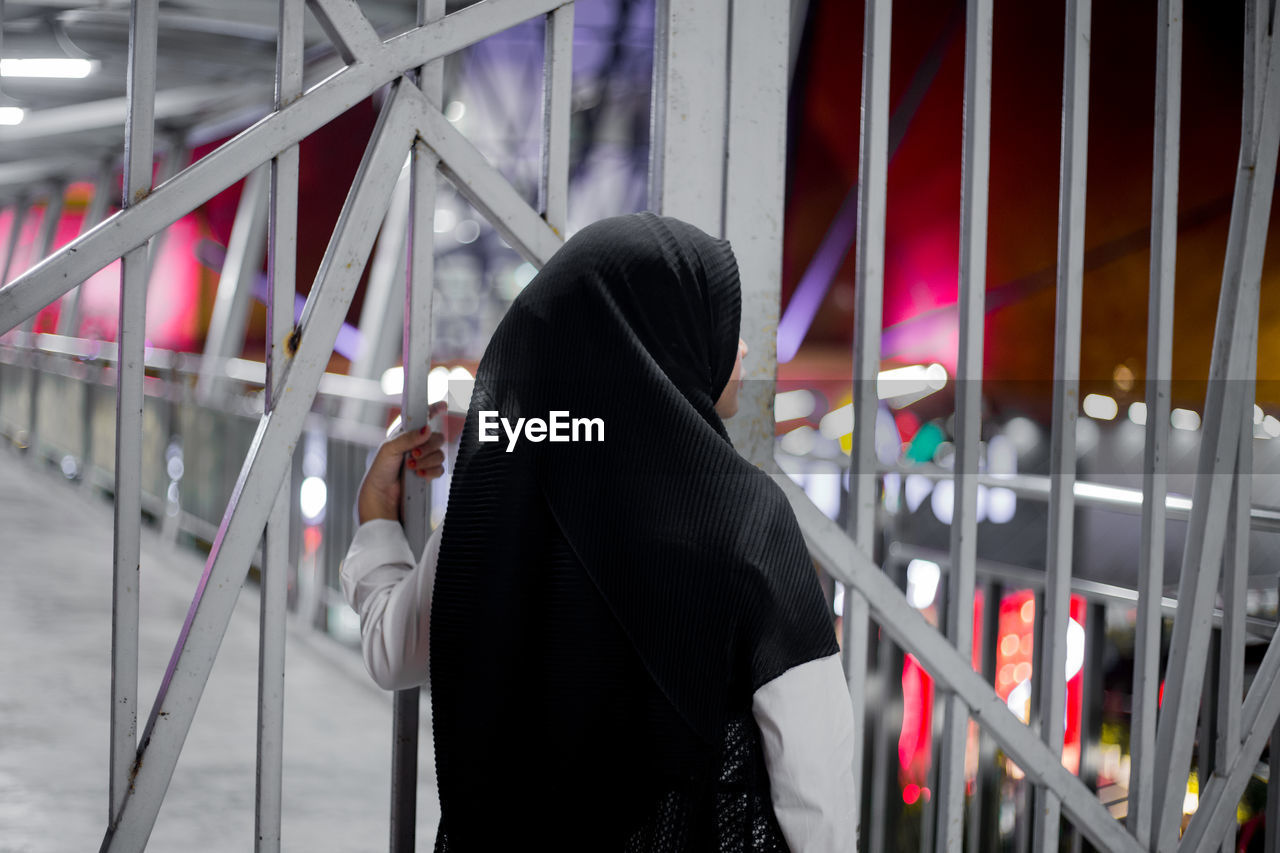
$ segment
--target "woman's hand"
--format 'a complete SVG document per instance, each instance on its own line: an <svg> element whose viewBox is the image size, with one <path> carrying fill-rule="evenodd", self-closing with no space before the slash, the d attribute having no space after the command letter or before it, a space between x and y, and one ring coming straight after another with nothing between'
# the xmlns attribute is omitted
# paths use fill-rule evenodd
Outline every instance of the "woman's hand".
<svg viewBox="0 0 1280 853"><path fill-rule="evenodd" d="M443 433L432 432L425 424L421 429L399 433L386 439L379 447L359 489L357 504L358 519L361 524L374 519L399 520L400 512L402 470L407 466L408 471L429 480L440 477L444 472ZM429 406L428 419L444 411L447 403L443 400Z"/></svg>

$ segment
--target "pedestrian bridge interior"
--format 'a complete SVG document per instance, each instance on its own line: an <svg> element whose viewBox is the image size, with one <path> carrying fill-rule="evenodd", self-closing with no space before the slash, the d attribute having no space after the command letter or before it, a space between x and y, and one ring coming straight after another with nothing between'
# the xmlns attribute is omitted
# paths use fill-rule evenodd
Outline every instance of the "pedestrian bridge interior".
<svg viewBox="0 0 1280 853"><path fill-rule="evenodd" d="M998 3L988 0L8 0L0 19L0 850L123 850L433 849L438 819L428 690L380 691L360 662L360 619L343 598L338 571L357 527L356 490L387 429L447 400L445 475L405 487L404 526L416 549L441 519L480 356L506 309L568 237L599 218L645 210L676 216L732 243L741 273L744 380L739 415L725 422L736 449L780 484L797 516L838 636L857 730L860 850L1280 851L1280 644L1275 640L1280 601L1280 266L1268 246L1280 129L1280 76L1269 2Z"/></svg>

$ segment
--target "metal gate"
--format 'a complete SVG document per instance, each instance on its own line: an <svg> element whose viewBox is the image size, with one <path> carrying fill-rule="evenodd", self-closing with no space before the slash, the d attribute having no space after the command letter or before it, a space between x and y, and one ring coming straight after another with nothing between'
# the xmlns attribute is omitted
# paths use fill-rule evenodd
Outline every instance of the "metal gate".
<svg viewBox="0 0 1280 853"><path fill-rule="evenodd" d="M427 410L435 191L443 176L531 263L539 267L558 249L566 233L573 5L559 0L483 0L446 15L444 0L418 0L418 26L384 41L353 0L309 0L342 59L340 71L302 91L302 0L280 0L275 111L222 146L152 187L158 0L134 0L131 10L123 209L54 253L0 289L0 330L14 330L116 258L122 259L117 393L110 799L103 851L145 848L254 550L265 533L258 734L257 849L278 850L288 515L280 487L379 228L403 233L407 288L403 317L404 421L416 426ZM932 628L873 560L879 483L873 446L883 290L891 0L867 0L864 34L855 347L852 356L854 418L850 527L841 530L774 464L772 386L776 368L790 7L779 0L659 0L657 15L649 206L732 240L743 276L743 334L756 356L732 435L744 455L772 472L793 502L814 558L847 588L843 645L855 719L863 730L871 621L926 668L945 693L936 848L961 851L966 807L964 766L968 723L974 719L1036 786L1034 849L1057 850L1062 816L1096 848L1110 851L1230 849L1237 802L1280 716L1280 645L1273 641L1246 696L1242 682L1257 304L1280 135L1280 82L1267 2L1247 1L1244 125L1198 469L1163 701L1157 702L1166 484L1181 65L1181 0L1160 0L1148 365L1147 412L1131 798L1127 826L1113 819L1092 790L1062 765L1064 680L1041 677L1034 727L1020 721L971 663L989 164L992 0L967 0L955 488L945 635ZM220 191L251 175L245 219L266 218L270 272L267 402L160 689L138 735L137 657L145 301L149 240ZM1091 0L1067 0L1048 551L1038 668L1055 675L1064 669L1070 592L1079 377ZM441 113L441 58L538 15L546 17L541 179L538 205L530 205ZM293 321L299 141L385 86L384 105L298 322ZM1179 819L1201 699L1207 642L1220 578L1223 582L1222 667L1227 684L1217 717L1215 773L1202 781L1199 808L1179 840ZM392 819L392 849L412 849L418 690L397 694ZM227 275L204 385L216 382L246 277ZM406 489L404 515L411 542L419 552L427 534L428 494L416 482ZM252 251L232 236L231 270L252 268ZM396 192L407 199L408 219L386 217ZM883 842L871 813L863 845ZM106 180L99 180L97 217L105 210Z"/></svg>

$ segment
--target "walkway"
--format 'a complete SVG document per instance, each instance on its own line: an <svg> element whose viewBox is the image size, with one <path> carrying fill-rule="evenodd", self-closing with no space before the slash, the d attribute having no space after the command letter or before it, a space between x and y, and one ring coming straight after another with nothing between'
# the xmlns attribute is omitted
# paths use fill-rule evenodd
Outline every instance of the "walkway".
<svg viewBox="0 0 1280 853"><path fill-rule="evenodd" d="M112 507L50 471L36 471L7 446L0 448L0 853L97 850L106 824L111 597ZM291 623L286 652L283 849L301 851L372 851L387 850L391 743L391 696L370 681L356 652ZM157 851L251 851L254 823L258 594L251 583L242 592L147 849ZM139 728L143 725L204 564L199 553L171 546L144 526L142 552ZM438 816L428 702L424 694L420 755L418 850L431 851Z"/></svg>

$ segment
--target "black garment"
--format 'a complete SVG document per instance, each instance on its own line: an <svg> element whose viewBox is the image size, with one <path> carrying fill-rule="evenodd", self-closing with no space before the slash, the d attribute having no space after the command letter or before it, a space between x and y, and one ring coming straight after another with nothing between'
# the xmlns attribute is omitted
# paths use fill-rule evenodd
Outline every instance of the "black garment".
<svg viewBox="0 0 1280 853"><path fill-rule="evenodd" d="M544 840L556 849L785 850L770 804L758 730L749 712L753 691L788 669L837 651L831 623L794 515L774 482L735 452L714 406L735 361L741 308L737 267L728 244L678 220L643 213L600 221L574 235L515 300L482 357L455 464L433 595L430 644L434 736L441 808L438 851L506 849ZM549 420L553 411L604 421L604 441L561 442L479 442L480 411Z"/></svg>

